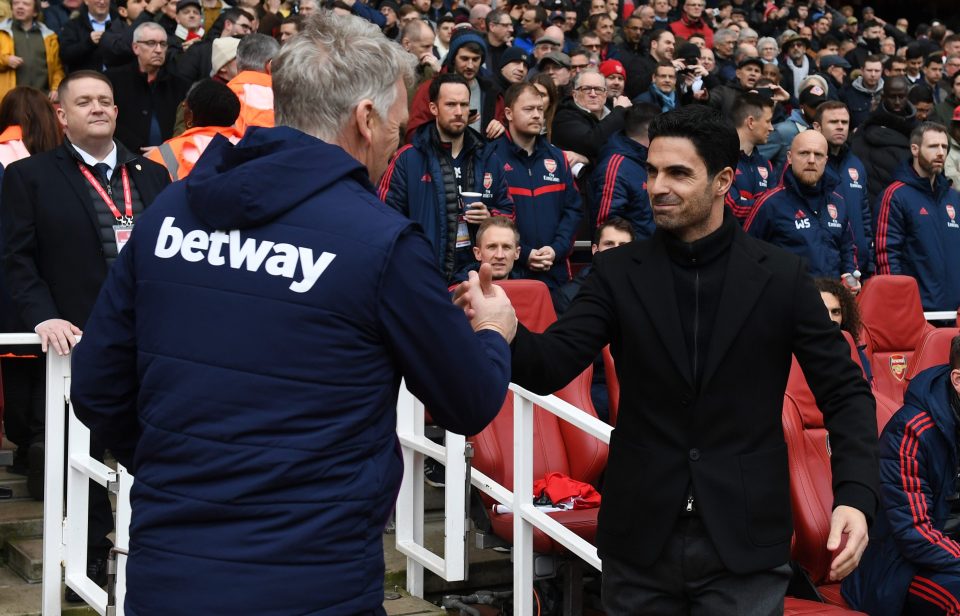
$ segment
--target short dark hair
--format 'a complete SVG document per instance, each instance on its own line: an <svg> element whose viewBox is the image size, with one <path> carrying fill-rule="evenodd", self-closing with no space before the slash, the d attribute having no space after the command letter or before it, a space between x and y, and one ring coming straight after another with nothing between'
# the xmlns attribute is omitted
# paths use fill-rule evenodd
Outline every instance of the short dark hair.
<svg viewBox="0 0 960 616"><path fill-rule="evenodd" d="M209 78L197 82L191 87L186 96L185 105L191 111L193 118L193 125L198 127L211 126L224 127L231 126L235 123L240 112L240 103L238 98L226 84Z"/></svg>
<svg viewBox="0 0 960 616"><path fill-rule="evenodd" d="M652 35L650 40L658 43L659 44L664 35L669 34L674 34L667 28L662 28L654 31Z"/></svg>
<svg viewBox="0 0 960 616"><path fill-rule="evenodd" d="M748 117L760 118L764 108L774 109L774 103L772 99L753 92L747 92L738 97L734 104L731 116L734 126L738 128L744 125Z"/></svg>
<svg viewBox="0 0 960 616"><path fill-rule="evenodd" d="M527 4L523 6L523 11L531 10L535 11L535 20L542 25L546 24L548 20L548 16L546 11L544 7L540 5L535 5Z"/></svg>
<svg viewBox="0 0 960 616"><path fill-rule="evenodd" d="M949 363L951 370L956 369L960 369L960 334L952 339L950 347L949 359Z"/></svg>
<svg viewBox="0 0 960 616"><path fill-rule="evenodd" d="M630 138L647 137L649 126L653 119L661 113L661 109L656 105L649 103L638 103L627 109L624 118L624 126L623 131Z"/></svg>
<svg viewBox="0 0 960 616"><path fill-rule="evenodd" d="M254 15L245 9L237 7L231 7L224 10L221 14L223 21L229 21L232 23L236 23L240 17L245 17L252 22L256 19Z"/></svg>
<svg viewBox="0 0 960 616"><path fill-rule="evenodd" d="M504 94L504 107L511 107L524 92L531 92L531 91L539 97L540 93L533 83L529 82L519 82L511 85Z"/></svg>
<svg viewBox="0 0 960 616"><path fill-rule="evenodd" d="M436 103L442 85L447 84L460 84L466 87L469 93L470 89L469 84L465 78L456 73L444 73L436 76L430 84L428 92L430 102Z"/></svg>
<svg viewBox="0 0 960 616"><path fill-rule="evenodd" d="M599 225L594 233L593 244L598 246L604 230L611 227L619 231L629 234L632 242L636 239L636 234L632 225L626 220L620 217L612 216Z"/></svg>
<svg viewBox="0 0 960 616"><path fill-rule="evenodd" d="M907 98L909 102L915 105L922 102L933 104L934 100L933 93L927 85L919 84L911 88L908 94Z"/></svg>
<svg viewBox="0 0 960 616"><path fill-rule="evenodd" d="M99 71L85 69L72 72L67 74L61 81L57 88L58 98L61 105L65 99L67 90L72 82L82 79L94 79L102 82L108 85L112 95L113 91L112 81Z"/></svg>
<svg viewBox="0 0 960 616"><path fill-rule="evenodd" d="M880 23L874 19L871 19L864 22L862 26L862 31L873 27L882 27Z"/></svg>
<svg viewBox="0 0 960 616"><path fill-rule="evenodd" d="M945 126L936 122L928 122L930 121L919 124L916 128L914 128L910 135L910 145L920 145L922 142L924 134L928 132L937 132L945 134L949 134Z"/></svg>
<svg viewBox="0 0 960 616"><path fill-rule="evenodd" d="M703 105L688 105L660 115L651 122L648 132L651 143L658 137L676 137L690 140L698 155L705 164L708 174L712 177L726 168L736 169L740 150L739 136L731 122L725 118L720 111Z"/></svg>
<svg viewBox="0 0 960 616"><path fill-rule="evenodd" d="M888 71L892 69L894 64L901 64L906 65L906 61L904 58L897 56L889 56L883 63L883 69ZM869 61L869 57L865 62Z"/></svg>
<svg viewBox="0 0 960 616"><path fill-rule="evenodd" d="M942 54L938 51L929 54L925 57L923 66L926 67L932 64L943 64L943 58Z"/></svg>
<svg viewBox="0 0 960 616"><path fill-rule="evenodd" d="M302 31L304 26L304 16L299 14L291 14L282 21L280 25L289 24L294 24L298 33Z"/></svg>
<svg viewBox="0 0 960 616"><path fill-rule="evenodd" d="M510 14L500 9L495 9L490 11L485 18L485 23L487 27L488 31L491 24L498 22L504 15L508 16Z"/></svg>
<svg viewBox="0 0 960 616"><path fill-rule="evenodd" d="M843 109L849 111L848 105L840 101L829 100L817 106L812 121L822 125L822 117L825 112L834 110Z"/></svg>

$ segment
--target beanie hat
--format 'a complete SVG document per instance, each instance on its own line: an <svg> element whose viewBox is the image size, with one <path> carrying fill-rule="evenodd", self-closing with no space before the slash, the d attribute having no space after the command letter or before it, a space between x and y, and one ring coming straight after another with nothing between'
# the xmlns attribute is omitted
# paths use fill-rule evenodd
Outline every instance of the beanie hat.
<svg viewBox="0 0 960 616"><path fill-rule="evenodd" d="M470 29L456 30L450 42L448 52L445 62L449 67L453 67L454 60L460 48L465 44L471 42L476 43L481 48L481 63L484 61L486 53L486 46L484 37L479 34L476 30L469 28Z"/></svg>
<svg viewBox="0 0 960 616"><path fill-rule="evenodd" d="M212 51L211 55L212 61L211 77L215 76L221 68L237 57L237 51L240 39L232 37L221 37L214 40L212 44Z"/></svg>

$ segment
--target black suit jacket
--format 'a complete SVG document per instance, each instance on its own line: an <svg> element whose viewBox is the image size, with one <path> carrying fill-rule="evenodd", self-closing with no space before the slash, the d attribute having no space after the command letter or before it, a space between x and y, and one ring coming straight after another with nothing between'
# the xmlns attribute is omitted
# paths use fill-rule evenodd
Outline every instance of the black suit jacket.
<svg viewBox="0 0 960 616"><path fill-rule="evenodd" d="M24 325L31 330L40 322L53 318L64 319L83 329L108 270L99 233L96 211L86 181L78 169L76 159L66 143L60 147L13 163L4 171L0 209L0 231L3 237L2 268L6 284ZM127 165L131 181L136 186L144 206L148 206L169 182L169 176L164 167L136 155ZM124 160L119 146L118 161Z"/></svg>
<svg viewBox="0 0 960 616"><path fill-rule="evenodd" d="M125 66L110 69L105 73L113 85L115 103L119 110L116 128L116 138L132 151L136 152L147 145L160 145L160 143L149 144L151 119L155 115L159 126L161 139L165 141L173 136L178 107L185 97L191 83L183 79L167 68L173 63L161 67L153 84L148 83L146 74L140 71L138 63L134 62Z"/></svg>
<svg viewBox="0 0 960 616"><path fill-rule="evenodd" d="M597 540L601 556L612 556L638 567L655 563L685 502L688 484L693 484L697 508L726 567L742 574L778 566L789 560L792 529L787 454L781 423L783 397L793 353L798 357L824 415L830 435L835 502L859 508L871 520L877 504L877 477L875 401L839 330L828 318L820 296L799 257L749 237L737 226L699 389L694 385L673 283L673 274L660 230L648 241L635 242L599 255L579 295L564 316L541 336L520 328L513 345L513 381L538 393L555 392L585 368L609 341L621 385L620 415L613 434L604 485Z"/></svg>

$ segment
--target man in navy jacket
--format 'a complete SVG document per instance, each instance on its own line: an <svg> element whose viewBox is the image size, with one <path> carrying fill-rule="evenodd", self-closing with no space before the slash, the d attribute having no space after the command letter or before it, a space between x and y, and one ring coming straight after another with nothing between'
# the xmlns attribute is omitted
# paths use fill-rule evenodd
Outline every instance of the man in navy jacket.
<svg viewBox="0 0 960 616"><path fill-rule="evenodd" d="M217 137L186 181L173 184L138 221L133 236L115 263L76 350L71 395L78 414L134 474L126 614L384 614L382 532L399 488L402 465L396 433L396 397L401 378L443 427L465 434L476 434L500 410L510 374L509 346L516 320L501 289L489 286L470 300L488 325L472 328L449 297L426 240L415 224L378 200L371 182L383 173L407 115L404 82L412 79L412 58L365 20L323 12L282 50L272 64L277 128L253 128L236 147ZM336 68L303 73L299 67L328 65ZM374 100L390 102L379 110Z"/></svg>
<svg viewBox="0 0 960 616"><path fill-rule="evenodd" d="M892 616L954 613L960 602L960 543L946 532L947 523L956 516L958 461L957 455L960 378L960 336L951 343L949 363L923 371L911 381L905 396L904 405L887 423L880 438L880 510L860 565L843 583L842 594L852 608L877 616Z"/></svg>
<svg viewBox="0 0 960 616"><path fill-rule="evenodd" d="M785 169L781 184L759 197L743 229L753 236L781 247L807 259L810 274L816 277L840 278L857 270L853 240L845 200L834 191L838 180L830 171L825 171L828 150L825 138L818 131L804 131L794 138L788 157L789 167Z"/></svg>
<svg viewBox="0 0 960 616"><path fill-rule="evenodd" d="M960 304L960 277L955 266L960 260L960 221L957 217L960 206L960 196L943 173L949 142L945 127L934 123L924 123L914 130L910 138L912 161L903 162L894 172L893 181L882 194L877 207L876 238L877 274L901 274L913 276L919 285L922 303L925 311L956 310Z"/></svg>
<svg viewBox="0 0 960 616"><path fill-rule="evenodd" d="M581 219L581 204L573 176L562 151L549 143L541 133L544 118L542 99L534 85L527 83L512 85L505 94L505 109L509 128L506 134L492 144L503 170L514 203L517 226L520 234L521 251L516 276L541 280L555 293L570 279L569 256L573 248L575 234Z"/></svg>

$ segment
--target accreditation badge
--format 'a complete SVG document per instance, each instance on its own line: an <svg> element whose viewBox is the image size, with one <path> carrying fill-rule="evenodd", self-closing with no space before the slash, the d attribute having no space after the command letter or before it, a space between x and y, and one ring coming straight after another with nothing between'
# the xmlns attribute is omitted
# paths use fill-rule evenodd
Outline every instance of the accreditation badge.
<svg viewBox="0 0 960 616"><path fill-rule="evenodd" d="M119 224L113 225L113 229L117 248L117 253L120 253L130 238L133 228L133 224Z"/></svg>

